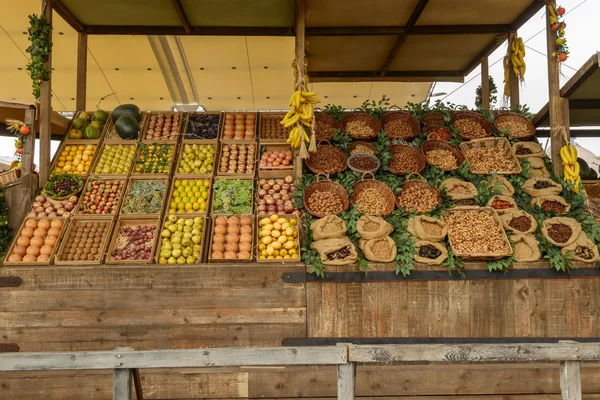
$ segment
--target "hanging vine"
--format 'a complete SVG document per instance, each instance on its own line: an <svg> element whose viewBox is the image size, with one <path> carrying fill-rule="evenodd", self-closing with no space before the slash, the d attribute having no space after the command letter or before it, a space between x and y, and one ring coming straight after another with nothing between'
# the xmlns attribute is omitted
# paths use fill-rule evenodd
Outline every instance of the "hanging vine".
<svg viewBox="0 0 600 400"><path fill-rule="evenodd" d="M38 100L40 96L40 87L43 81L49 81L51 72L46 63L49 58L52 46L51 37L52 25L46 20L45 16L33 14L29 16L30 25L28 29L28 38L31 44L25 51L30 55L30 59L26 69L29 73L31 79L34 98Z"/></svg>

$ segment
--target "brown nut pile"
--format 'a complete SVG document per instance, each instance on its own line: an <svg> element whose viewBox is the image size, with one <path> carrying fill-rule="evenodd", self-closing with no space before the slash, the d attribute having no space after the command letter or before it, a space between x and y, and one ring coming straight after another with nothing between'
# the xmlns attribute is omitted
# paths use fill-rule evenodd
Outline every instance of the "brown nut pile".
<svg viewBox="0 0 600 400"><path fill-rule="evenodd" d="M361 191L357 197L356 202L358 206L358 211L362 212L368 215L383 215L386 210L386 203L384 199L379 192L379 191L374 188L368 188Z"/></svg>
<svg viewBox="0 0 600 400"><path fill-rule="evenodd" d="M349 122L346 126L346 130L352 138L368 138L373 135L373 131L366 122L359 120Z"/></svg>
<svg viewBox="0 0 600 400"><path fill-rule="evenodd" d="M448 150L438 149L427 151L426 156L429 162L441 168L446 170L450 170L458 168L457 162L456 158L452 152Z"/></svg>
<svg viewBox="0 0 600 400"><path fill-rule="evenodd" d="M335 194L331 192L325 192L317 190L311 194L308 199L308 204L310 208L314 213L319 214L326 214L331 213L336 214L342 211L343 207L342 200Z"/></svg>
<svg viewBox="0 0 600 400"><path fill-rule="evenodd" d="M463 136L471 138L479 138L486 137L487 135L486 131L481 125L476 122L469 119L458 119L454 124L455 126L460 132Z"/></svg>
<svg viewBox="0 0 600 400"><path fill-rule="evenodd" d="M317 152L311 153L309 161L311 168L315 169L324 173L329 173L344 170L346 167L345 161L342 165L339 159L330 157L327 151L323 151L317 148Z"/></svg>
<svg viewBox="0 0 600 400"><path fill-rule="evenodd" d="M103 237L109 234L109 221L83 222L78 221L73 223L70 233L61 256L62 261L96 261L102 256L100 247Z"/></svg>
<svg viewBox="0 0 600 400"><path fill-rule="evenodd" d="M334 134L335 128L326 122L321 119L317 118L315 120L315 135L317 139L327 139L332 138Z"/></svg>
<svg viewBox="0 0 600 400"><path fill-rule="evenodd" d="M465 185L456 185L446 193L451 194L471 194L471 192L467 186Z"/></svg>
<svg viewBox="0 0 600 400"><path fill-rule="evenodd" d="M425 212L431 210L439 204L439 200L436 192L432 188L417 187L412 187L401 191L397 198L399 207L406 206L406 210L416 210L416 212Z"/></svg>
<svg viewBox="0 0 600 400"><path fill-rule="evenodd" d="M392 249L388 240L384 236L384 238L377 239L375 243L371 246L371 250L374 256L375 256L379 259L389 259L392 254Z"/></svg>
<svg viewBox="0 0 600 400"><path fill-rule="evenodd" d="M390 136L404 138L413 136L413 132L410 124L404 121L400 120L393 120L385 124L384 129Z"/></svg>
<svg viewBox="0 0 600 400"><path fill-rule="evenodd" d="M352 155L360 153L361 153L369 154L374 155L376 151L371 148L361 144L358 144L351 152L350 154Z"/></svg>
<svg viewBox="0 0 600 400"><path fill-rule="evenodd" d="M572 231L570 227L566 225L560 224L553 224L548 230L548 236L558 243L564 243L568 241L572 235Z"/></svg>
<svg viewBox="0 0 600 400"><path fill-rule="evenodd" d="M511 159L507 157L505 153L500 148L474 148L466 151L465 155L471 167L472 172L477 173L484 173L502 171L513 171L516 167Z"/></svg>
<svg viewBox="0 0 600 400"><path fill-rule="evenodd" d="M497 128L501 131L509 131L509 135L514 138L522 138L530 136L530 132L529 127L525 124L517 122L511 121L502 121L497 123Z"/></svg>
<svg viewBox="0 0 600 400"><path fill-rule="evenodd" d="M364 156L360 157L355 157L350 160L350 166L358 170L363 171L370 171L377 168L378 164L376 160L371 157Z"/></svg>
<svg viewBox="0 0 600 400"><path fill-rule="evenodd" d="M455 212L450 214L447 219L448 235L456 254L479 254L483 253L496 254L502 254L510 251L510 245L504 238L502 231L497 222L493 217L485 213L473 212Z"/></svg>
<svg viewBox="0 0 600 400"><path fill-rule="evenodd" d="M389 162L388 166L390 170L404 172L408 170L411 172L418 172L419 166L417 162L412 155L406 152L398 152L400 153L395 153L393 158Z"/></svg>
<svg viewBox="0 0 600 400"><path fill-rule="evenodd" d="M281 125L280 122L283 118L281 116L273 115L262 115L261 118L261 133L260 135L261 139L287 139L289 130Z"/></svg>
<svg viewBox="0 0 600 400"><path fill-rule="evenodd" d="M428 221L422 221L421 224L426 234L433 236L439 236L441 235L443 230L441 226L439 224L427 222Z"/></svg>

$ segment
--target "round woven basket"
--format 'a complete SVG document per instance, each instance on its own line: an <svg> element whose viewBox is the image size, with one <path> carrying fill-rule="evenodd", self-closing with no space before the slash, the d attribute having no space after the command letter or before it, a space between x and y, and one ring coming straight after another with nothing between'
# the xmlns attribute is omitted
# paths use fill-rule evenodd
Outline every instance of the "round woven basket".
<svg viewBox="0 0 600 400"><path fill-rule="evenodd" d="M416 118L415 118L409 113L405 111L399 110L389 111L385 114L381 120L381 125L386 133L386 136L395 139L399 138L407 140L411 139L415 137L419 134L420 130L420 125ZM411 132L408 134L404 134L397 132L389 128L391 121L401 121L405 123L410 126Z"/></svg>
<svg viewBox="0 0 600 400"><path fill-rule="evenodd" d="M426 140L421 146L421 151L424 157L426 162L430 165L435 166L445 171L449 171L456 170L465 159L464 155L458 149L447 142L442 140ZM427 156L427 153L432 150L443 150L450 151L456 160L457 167L455 168L448 169L433 163Z"/></svg>
<svg viewBox="0 0 600 400"><path fill-rule="evenodd" d="M536 134L536 129L533 123L529 119L524 116L520 114L509 112L502 112L496 116L494 122L494 126L496 130L501 131L499 124L506 122L511 122L517 124L524 125L528 133L525 135L518 136L514 136L511 131L509 136L515 139L523 141L527 140Z"/></svg>
<svg viewBox="0 0 600 400"><path fill-rule="evenodd" d="M457 134L462 138L467 140L483 138L492 136L492 129L489 123L485 119L474 112L470 111L455 111L452 116L451 123L456 126L456 122L462 120L469 120L474 122L478 124L485 132L485 136L472 136L467 133L463 133L462 130L457 128Z"/></svg>
<svg viewBox="0 0 600 400"><path fill-rule="evenodd" d="M445 125L446 122L443 114L439 112L435 111L429 111L421 116L421 122L426 126L441 126Z"/></svg>
<svg viewBox="0 0 600 400"><path fill-rule="evenodd" d="M360 112L355 112L350 114L343 118L341 122L341 126L343 131L348 133L351 139L355 140L366 141L371 141L376 140L379 133L381 129L380 123L374 118L364 113ZM357 136L353 134L347 130L347 125L355 121L362 121L368 126L369 130L369 134L362 136Z"/></svg>
<svg viewBox="0 0 600 400"><path fill-rule="evenodd" d="M419 173L425 168L426 164L425 160L419 150L412 146L409 145L399 144L389 146L390 151L395 157L401 154L405 154L410 157L416 161L417 166L416 170L409 172L414 173L414 172ZM388 167L388 171L396 175L406 175L406 170L401 170L394 167L391 163L391 159Z"/></svg>
<svg viewBox="0 0 600 400"><path fill-rule="evenodd" d="M381 165L380 160L374 155L369 154L365 153L356 153L358 154L351 155L348 159L347 163L349 168L355 175L360 176L365 174L363 173L368 173L375 174L379 169ZM375 160L377 164L375 168L368 170L363 170L355 168L351 165L351 161L356 158L360 158L365 157Z"/></svg>
<svg viewBox="0 0 600 400"><path fill-rule="evenodd" d="M346 210L349 206L348 194L344 187L337 183L330 180L327 175L324 181L319 181L319 177L324 174L317 174L316 181L305 188L303 199L303 203L305 210L315 217L323 217L328 214L318 213L310 208L308 204L308 200L313 193L318 190L322 192L331 192L337 195L342 202L343 209L340 211Z"/></svg>
<svg viewBox="0 0 600 400"><path fill-rule="evenodd" d="M322 140L326 140L331 141L334 136L335 129L341 129L341 125L339 121L322 111L314 112L315 124L315 135L317 142ZM322 129L321 125L325 125L331 127L331 131Z"/></svg>
<svg viewBox="0 0 600 400"><path fill-rule="evenodd" d="M449 141L452 137L452 132L448 127L444 126L429 126L424 130L427 134L428 139L431 139Z"/></svg>
<svg viewBox="0 0 600 400"><path fill-rule="evenodd" d="M347 151L349 155L356 154L352 152L359 146L359 145L370 149L373 152L368 152L366 151L360 153L367 154L375 154L376 152L376 145L372 143L367 142L355 141L348 143Z"/></svg>
<svg viewBox="0 0 600 400"><path fill-rule="evenodd" d="M437 202L436 207L441 201L441 196L438 190L427 182L420 174L416 173L412 173L407 176L405 183L400 186L403 191L413 187L430 190L435 194L437 198ZM400 193L396 197L396 207L400 209L405 205L400 202ZM426 213L430 211L435 207L428 210L423 210L418 213ZM419 177L414 180L410 180L412 175L416 175Z"/></svg>
<svg viewBox="0 0 600 400"><path fill-rule="evenodd" d="M393 191L384 183L375 179L374 174L367 172L362 175L362 179L356 182L353 188L353 193L351 199L351 204L353 205L358 204L358 197L361 192L366 189L372 188L377 189L378 195L382 197L385 204L385 209L383 213L374 215L384 217L389 215L395 209L395 197ZM371 179L364 179L367 174L371 175Z"/></svg>
<svg viewBox="0 0 600 400"><path fill-rule="evenodd" d="M345 171L347 168L347 159L345 153L341 150L333 146L327 141L323 140L329 144L326 146L321 146L319 142L316 153L310 153L310 157L306 161L307 168L312 172L316 174L334 174ZM320 163L323 167L315 164Z"/></svg>

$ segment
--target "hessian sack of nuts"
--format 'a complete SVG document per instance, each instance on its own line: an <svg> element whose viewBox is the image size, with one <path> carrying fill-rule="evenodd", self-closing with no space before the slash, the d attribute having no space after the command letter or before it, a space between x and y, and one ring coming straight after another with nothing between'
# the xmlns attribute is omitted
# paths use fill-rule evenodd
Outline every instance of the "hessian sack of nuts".
<svg viewBox="0 0 600 400"><path fill-rule="evenodd" d="M517 204L512 196L499 195L491 197L487 204L488 207L491 207L500 215L518 210ZM495 202L502 202L511 206L508 207L499 207L494 205Z"/></svg>
<svg viewBox="0 0 600 400"><path fill-rule="evenodd" d="M516 234L521 234L521 235L533 233L537 230L538 224L534 217L530 214L522 210L519 210L503 214L500 218L503 224L504 229L508 232L512 231Z"/></svg>
<svg viewBox="0 0 600 400"><path fill-rule="evenodd" d="M367 240L361 239L359 241L359 246L363 252L367 260L375 262L387 263L395 260L397 253L396 245L393 239L386 235L386 236L374 239Z"/></svg>
<svg viewBox="0 0 600 400"><path fill-rule="evenodd" d="M367 240L381 238L388 235L393 232L393 226L386 221L381 217L365 215L359 218L357 222L356 227L357 231L361 238Z"/></svg>
<svg viewBox="0 0 600 400"><path fill-rule="evenodd" d="M532 157L541 158L545 158L546 154L543 149L541 144L539 143L527 141L519 142L513 144L513 151L518 159L523 159ZM519 149L525 149L529 150L530 154L518 154L517 151Z"/></svg>
<svg viewBox="0 0 600 400"><path fill-rule="evenodd" d="M533 197L538 197L550 195L559 195L562 191L562 186L558 183L548 178L540 177L533 177L525 181L522 186L522 190L526 193ZM544 188L536 188L536 186L540 187L545 186Z"/></svg>
<svg viewBox="0 0 600 400"><path fill-rule="evenodd" d="M434 242L440 242L444 240L447 234L447 227L445 221L441 219L425 216L415 216L417 217L410 218L408 222L408 232L418 240L426 240Z"/></svg>
<svg viewBox="0 0 600 400"><path fill-rule="evenodd" d="M571 244L562 248L560 253L564 255L569 251L574 251L572 256L574 261L589 263L593 263L597 262L600 258L598 248L595 244L584 232L580 232L576 240Z"/></svg>
<svg viewBox="0 0 600 400"><path fill-rule="evenodd" d="M555 218L550 218L543 221L541 231L543 237L551 243L559 247L565 247L575 242L582 230L582 228L579 222L572 218L566 217L553 217Z"/></svg>
<svg viewBox="0 0 600 400"><path fill-rule="evenodd" d="M413 259L417 262L430 265L439 265L443 263L447 259L448 255L448 251L443 243L427 241L425 240L418 240L415 245L415 253ZM426 246L431 246L438 250L440 254L435 258L424 257L420 255L421 248Z"/></svg>
<svg viewBox="0 0 600 400"><path fill-rule="evenodd" d="M500 194L506 196L513 196L515 192L514 188L512 185L505 177L501 176L495 176L495 177L489 180L488 185L493 189L497 181L498 182L500 183Z"/></svg>
<svg viewBox="0 0 600 400"><path fill-rule="evenodd" d="M510 236L513 242L513 247L514 257L517 262L532 262L537 261L541 259L542 255L539 249L539 242L533 235L515 234Z"/></svg>
<svg viewBox="0 0 600 400"><path fill-rule="evenodd" d="M453 200L465 200L472 199L479 194L478 193L477 189L473 183L464 181L460 179L456 178L448 178L441 182L440 187L446 190L446 194Z"/></svg>
<svg viewBox="0 0 600 400"><path fill-rule="evenodd" d="M324 265L332 266L352 264L352 263L356 262L358 256L354 245L347 236L341 238L325 239L312 242L310 247L318 252L321 257L321 260Z"/></svg>
<svg viewBox="0 0 600 400"><path fill-rule="evenodd" d="M542 208L545 202L555 202L561 204L565 210L561 213L557 212L557 214L560 214L569 212L571 208L571 205L567 203L563 197L556 195L547 195L533 198L529 203L533 206L538 206Z"/></svg>
<svg viewBox="0 0 600 400"><path fill-rule="evenodd" d="M544 177L549 178L550 174L546 166L543 158L533 157L529 157L524 160L529 161L532 170L529 177Z"/></svg>
<svg viewBox="0 0 600 400"><path fill-rule="evenodd" d="M340 218L336 216L331 214L317 220L311 224L310 228L312 232L313 236L313 241L316 241L324 239L341 238L346 235L346 226L344 221Z"/></svg>

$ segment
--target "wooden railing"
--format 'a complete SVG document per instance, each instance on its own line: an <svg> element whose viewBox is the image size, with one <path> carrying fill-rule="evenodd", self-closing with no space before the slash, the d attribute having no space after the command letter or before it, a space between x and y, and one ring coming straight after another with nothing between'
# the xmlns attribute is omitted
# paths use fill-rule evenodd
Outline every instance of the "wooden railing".
<svg viewBox="0 0 600 400"><path fill-rule="evenodd" d="M314 347L232 348L181 350L160 350L138 351L126 348L119 348L113 351L78 352L18 353L0 353L0 371L88 370L113 369L113 400L132 400L132 387L135 382L137 399L143 399L141 381L134 381L138 368L183 368L249 366L328 365L337 365L338 400L353 400L355 393L355 372L357 363L438 362L456 363L471 362L560 362L560 383L563 400L582 400L580 370L582 361L600 361L600 343L579 343L570 341L553 344L459 344L455 345L441 344L415 345L345 345Z"/></svg>

